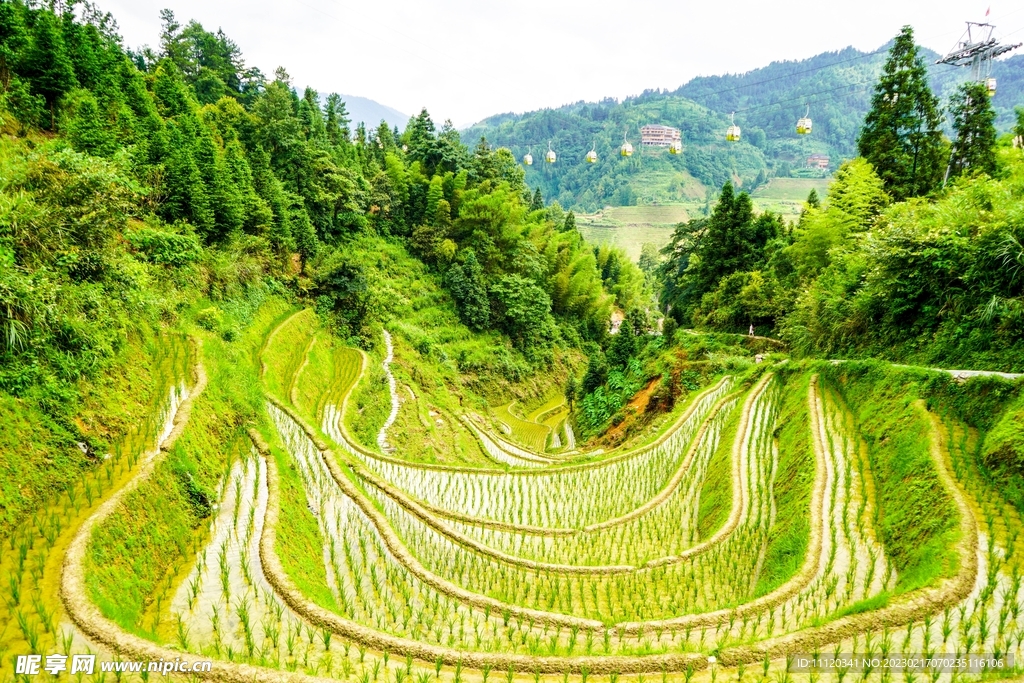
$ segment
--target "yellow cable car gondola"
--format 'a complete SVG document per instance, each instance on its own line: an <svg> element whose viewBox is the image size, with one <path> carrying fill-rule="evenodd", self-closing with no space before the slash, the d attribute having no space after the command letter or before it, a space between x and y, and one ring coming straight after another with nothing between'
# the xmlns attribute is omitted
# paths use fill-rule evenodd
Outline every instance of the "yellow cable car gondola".
<svg viewBox="0 0 1024 683"><path fill-rule="evenodd" d="M804 117L800 118L797 123L796 130L797 134L802 135L810 134L812 131L812 121L809 115L809 105L807 105L807 109Z"/></svg>
<svg viewBox="0 0 1024 683"><path fill-rule="evenodd" d="M532 148L528 148L528 151L526 155L524 155L523 160L524 165L529 166L533 165Z"/></svg>
<svg viewBox="0 0 1024 683"><path fill-rule="evenodd" d="M681 154L682 150L682 145L681 141L676 140L671 142L669 149L669 153L673 155Z"/></svg>
<svg viewBox="0 0 1024 683"><path fill-rule="evenodd" d="M732 142L739 141L741 136L741 130L739 126L735 125L734 120L734 112L730 116L731 123L726 132L726 140Z"/></svg>
<svg viewBox="0 0 1024 683"><path fill-rule="evenodd" d="M628 157L632 156L634 150L632 145L628 141L626 137L626 133L624 131L624 141L620 149L620 155L623 157Z"/></svg>
<svg viewBox="0 0 1024 683"><path fill-rule="evenodd" d="M555 163L557 158L556 154L551 148L550 142L549 140L548 150L545 156L546 163Z"/></svg>
<svg viewBox="0 0 1024 683"><path fill-rule="evenodd" d="M586 154L585 161L588 163L596 163L598 158L597 156L596 149L592 149Z"/></svg>
<svg viewBox="0 0 1024 683"><path fill-rule="evenodd" d="M993 77L990 77L985 80L985 85L989 96L994 96L996 93L997 80Z"/></svg>

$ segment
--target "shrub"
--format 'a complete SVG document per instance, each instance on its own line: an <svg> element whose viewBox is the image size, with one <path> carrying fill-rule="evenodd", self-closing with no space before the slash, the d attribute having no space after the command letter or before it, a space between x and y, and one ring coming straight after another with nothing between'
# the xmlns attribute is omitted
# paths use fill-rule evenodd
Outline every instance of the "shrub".
<svg viewBox="0 0 1024 683"><path fill-rule="evenodd" d="M196 321L199 326L208 331L212 331L218 328L221 323L221 315L219 309L211 306L200 311L196 316Z"/></svg>
<svg viewBox="0 0 1024 683"><path fill-rule="evenodd" d="M203 252L197 237L193 234L180 234L147 227L128 234L126 238L144 259L154 264L175 267L180 267L198 261Z"/></svg>

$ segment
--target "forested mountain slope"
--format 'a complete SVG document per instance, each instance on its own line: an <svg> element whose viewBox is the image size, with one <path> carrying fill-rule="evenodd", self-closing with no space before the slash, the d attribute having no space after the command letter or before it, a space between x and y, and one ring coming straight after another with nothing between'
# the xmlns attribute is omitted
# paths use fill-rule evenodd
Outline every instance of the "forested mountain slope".
<svg viewBox="0 0 1024 683"><path fill-rule="evenodd" d="M720 112L738 111L737 118L750 127L763 129L768 139L782 146L785 139L792 140L794 123L806 110L809 104L816 139L820 134L833 154L846 158L856 154L855 140L862 121L870 106L871 91L884 63L888 44L872 52L862 52L851 47L835 52L824 53L804 60L779 62L741 74L695 78L667 95L685 97ZM997 115L996 124L998 129L1005 132L1013 126L1015 119L1014 107L1024 101L1024 53L992 63L992 75L997 78L998 91L991 101ZM957 86L969 77L969 70L933 63L942 55L921 47L920 54L928 68L930 86L945 105Z"/></svg>
<svg viewBox="0 0 1024 683"><path fill-rule="evenodd" d="M676 201L701 197L706 187L719 188L727 179L749 191L771 174L785 176L804 168L806 158L814 152L831 156L833 171L842 160L856 156L856 138L870 103L871 91L884 62L888 45L870 53L848 48L801 60L778 62L743 74L697 77L673 91L648 91L620 102L611 99L519 114L503 114L491 117L465 130L466 140L474 141L483 135L493 144L510 146L519 157L531 147L538 164L527 171L527 181L564 205L590 211L601 206ZM1024 101L1024 54L993 63L992 75L998 79L998 91L993 100L999 130L1005 132L1014 125L1014 107ZM675 158L660 150L646 151L626 161L614 156L625 135L637 145L640 125L658 123L682 130L685 152ZM933 64L940 55L923 48L920 55L928 67L930 85L944 105L969 72L946 65ZM723 138L732 111L744 134L741 143L729 146ZM795 135L795 123L808 112L815 126L810 136ZM540 162L549 140L560 157L551 168ZM595 143L600 161L592 166L584 163L584 155Z"/></svg>
<svg viewBox="0 0 1024 683"><path fill-rule="evenodd" d="M1024 284L1024 233L1019 219L1024 203L1024 108L1019 108L1011 134L998 134L995 105L982 83L962 84L951 98L952 140L945 137L939 103L910 27L905 27L888 51L880 78L872 85L871 103L857 139L858 157L841 165L825 198L811 193L795 226L784 226L772 213L755 213L749 196L726 184L711 215L680 224L663 256L661 302L679 324L736 331L757 330L787 340L798 353L836 357L865 356L932 364L1023 371L1024 339L1022 323Z"/></svg>

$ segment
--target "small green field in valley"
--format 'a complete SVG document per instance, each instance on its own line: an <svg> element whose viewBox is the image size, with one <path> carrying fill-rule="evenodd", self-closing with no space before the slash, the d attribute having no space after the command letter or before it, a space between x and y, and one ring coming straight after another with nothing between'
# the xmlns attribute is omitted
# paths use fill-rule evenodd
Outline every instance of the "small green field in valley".
<svg viewBox="0 0 1024 683"><path fill-rule="evenodd" d="M593 214L578 214L576 218L578 228L588 242L595 244L604 244L623 249L633 262L639 258L643 244L651 243L660 248L667 244L676 225L700 214L704 202L693 202L685 204L673 204L618 207L607 207Z"/></svg>
<svg viewBox="0 0 1024 683"><path fill-rule="evenodd" d="M680 203L606 207L592 214L576 214L577 225L586 240L596 245L604 244L623 249L634 263L639 259L643 244L650 243L660 249L669 242L676 225L703 214L705 206L704 199L696 199ZM796 221L812 188L824 199L832 178L775 178L750 193L756 211L771 211L781 214L786 221Z"/></svg>
<svg viewBox="0 0 1024 683"><path fill-rule="evenodd" d="M793 220L797 218L811 190L815 190L820 198L824 198L832 179L828 178L773 178L769 183L754 190L751 195L756 211L764 211L768 210L782 214L786 220Z"/></svg>

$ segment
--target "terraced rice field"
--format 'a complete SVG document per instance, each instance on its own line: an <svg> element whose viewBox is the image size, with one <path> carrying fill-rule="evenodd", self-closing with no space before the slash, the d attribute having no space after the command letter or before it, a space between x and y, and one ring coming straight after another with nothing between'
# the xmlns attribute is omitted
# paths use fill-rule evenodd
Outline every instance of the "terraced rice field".
<svg viewBox="0 0 1024 683"><path fill-rule="evenodd" d="M528 417L521 417L516 411L517 403L513 402L494 409L495 418L500 432L507 438L533 451L543 453L547 448L548 440L552 430L548 425L536 421Z"/></svg>
<svg viewBox="0 0 1024 683"><path fill-rule="evenodd" d="M315 677L386 683L573 681L717 681L971 680L978 674L844 669L804 673L792 655L854 652L880 656L898 653L1019 655L1024 642L1019 541L1022 519L976 469L979 433L920 404L904 405L905 431L922 434L902 456L879 439L860 406L849 404L844 387L810 371L783 366L747 376L723 376L693 396L675 423L651 445L585 462L529 460L530 454L496 449L508 458L490 469L418 465L415 453L385 453L352 439L345 424L346 399L366 366L361 353L331 344L298 315L281 324L262 349L265 423L224 473L204 545L181 571L163 611L163 628L132 634L90 610L75 560L67 561L61 581L72 637L134 657L200 655L216 662L204 678L235 681L311 680ZM894 495L922 501L943 524L905 530L942 560L926 573L890 525ZM187 425L175 416L188 390L173 390L151 439L163 443ZM25 637L55 637L44 607L21 606ZM21 581L36 581L33 566L50 566L14 541L10 549L21 564ZM537 425L560 410L554 402L528 414ZM916 464L896 489L892 475L908 457ZM76 535L68 558L88 543L89 529ZM18 599L14 580L7 599ZM103 510L91 514L103 525Z"/></svg>
<svg viewBox="0 0 1024 683"><path fill-rule="evenodd" d="M1 601L0 606L0 680L14 680L14 654L27 652L66 652L75 645L81 650L82 639L66 616L54 587L60 583L64 557L79 530L110 495L123 488L153 455L153 444L165 438L172 428L177 408L188 394L191 367L195 360L195 350L186 338L170 336L155 340L154 356L156 363L151 376L152 398L149 410L122 439L114 443L111 452L100 455L102 464L62 490L55 490L31 520L6 539L0 553Z"/></svg>

